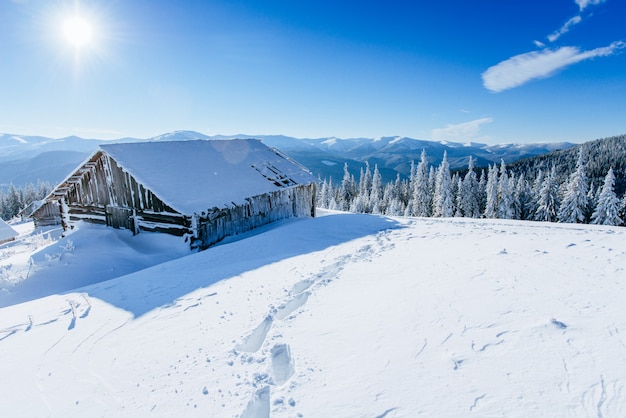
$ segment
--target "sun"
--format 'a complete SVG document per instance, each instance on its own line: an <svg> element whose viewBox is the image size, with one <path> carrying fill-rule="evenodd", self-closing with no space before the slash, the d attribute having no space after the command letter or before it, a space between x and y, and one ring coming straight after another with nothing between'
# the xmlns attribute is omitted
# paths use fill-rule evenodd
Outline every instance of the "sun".
<svg viewBox="0 0 626 418"><path fill-rule="evenodd" d="M63 28L63 32L67 41L76 48L87 46L92 40L93 36L93 29L91 23L80 17L70 17L64 21Z"/></svg>

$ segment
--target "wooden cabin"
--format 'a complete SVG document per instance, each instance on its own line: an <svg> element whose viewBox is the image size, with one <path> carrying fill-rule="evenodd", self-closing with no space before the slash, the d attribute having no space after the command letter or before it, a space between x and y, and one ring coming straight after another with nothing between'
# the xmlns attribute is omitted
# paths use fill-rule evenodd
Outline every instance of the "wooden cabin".
<svg viewBox="0 0 626 418"><path fill-rule="evenodd" d="M125 228L137 233L145 231L156 231L187 237L192 248L204 249L226 237L247 231L280 219L303 216L315 216L315 202L317 179L305 168L285 155L255 139L221 140L162 141L103 145L51 192L41 207L34 212L33 217L48 221L58 220L67 230L76 220L103 224L116 228Z"/></svg>

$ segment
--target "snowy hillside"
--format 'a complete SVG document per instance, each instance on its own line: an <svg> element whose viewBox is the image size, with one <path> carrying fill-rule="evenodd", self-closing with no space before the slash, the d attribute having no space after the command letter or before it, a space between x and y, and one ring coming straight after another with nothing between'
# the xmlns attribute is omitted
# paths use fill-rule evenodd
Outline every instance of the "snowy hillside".
<svg viewBox="0 0 626 418"><path fill-rule="evenodd" d="M626 256L624 228L493 220L401 218L329 213L324 216L278 223L240 240L230 242L118 278L0 309L0 386L2 415L15 417L54 416L178 417L183 416L305 417L598 416L623 416L626 412ZM83 228L56 242L52 236L44 247L49 255L72 247L71 257L43 257L48 263L37 271L61 272L79 263L78 252L104 255L126 238L124 230L89 241L100 227ZM73 270L88 281L93 269L83 265ZM4 261L12 258L10 247L0 247Z"/></svg>

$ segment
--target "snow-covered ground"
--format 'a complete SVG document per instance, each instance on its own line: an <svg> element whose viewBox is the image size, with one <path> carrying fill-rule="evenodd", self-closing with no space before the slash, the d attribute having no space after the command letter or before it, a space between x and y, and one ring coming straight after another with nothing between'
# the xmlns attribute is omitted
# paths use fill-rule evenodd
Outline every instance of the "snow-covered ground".
<svg viewBox="0 0 626 418"><path fill-rule="evenodd" d="M0 245L0 307L9 305L56 293L65 292L80 287L117 277L190 254L189 245L177 237L165 234L141 234L134 236L129 230L119 230L86 223L78 223L78 230L69 231L63 239L59 239L63 232L60 226L48 227L35 231L32 222L17 224L13 227L21 234L15 241Z"/></svg>
<svg viewBox="0 0 626 418"><path fill-rule="evenodd" d="M328 213L318 218L287 221L263 228L255 234L117 278L0 309L0 387L2 416L166 416L322 417L488 416L624 416L626 412L626 239L623 228L491 220L447 219L398 219L366 215ZM45 269L57 278L64 268L87 281L103 269L89 267L82 254L108 254L118 246L122 235L127 244L151 235L131 236L92 225L46 246L49 255L58 253L60 248L73 248L70 257L48 258L38 272L43 283Z"/></svg>

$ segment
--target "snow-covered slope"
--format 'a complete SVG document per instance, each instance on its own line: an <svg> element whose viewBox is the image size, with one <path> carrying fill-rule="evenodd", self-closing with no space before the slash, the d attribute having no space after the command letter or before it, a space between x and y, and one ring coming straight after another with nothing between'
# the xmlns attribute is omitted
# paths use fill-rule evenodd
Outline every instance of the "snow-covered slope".
<svg viewBox="0 0 626 418"><path fill-rule="evenodd" d="M58 240L63 232L60 225L33 231L33 223L17 225L20 234L16 241L0 246L0 307L6 306L55 293L63 293L75 288L104 281L190 254L189 245L178 237L166 234L141 234L134 236L131 231L114 229L86 223L78 223L78 230L67 232L65 238Z"/></svg>
<svg viewBox="0 0 626 418"><path fill-rule="evenodd" d="M287 417L526 416L623 416L626 412L626 319L625 296L626 241L623 228L470 219L403 219L330 213L326 216L282 222L247 237L128 275L72 291L0 309L0 338L2 411L9 416L202 416ZM104 253L112 241L104 239L90 243Z"/></svg>

